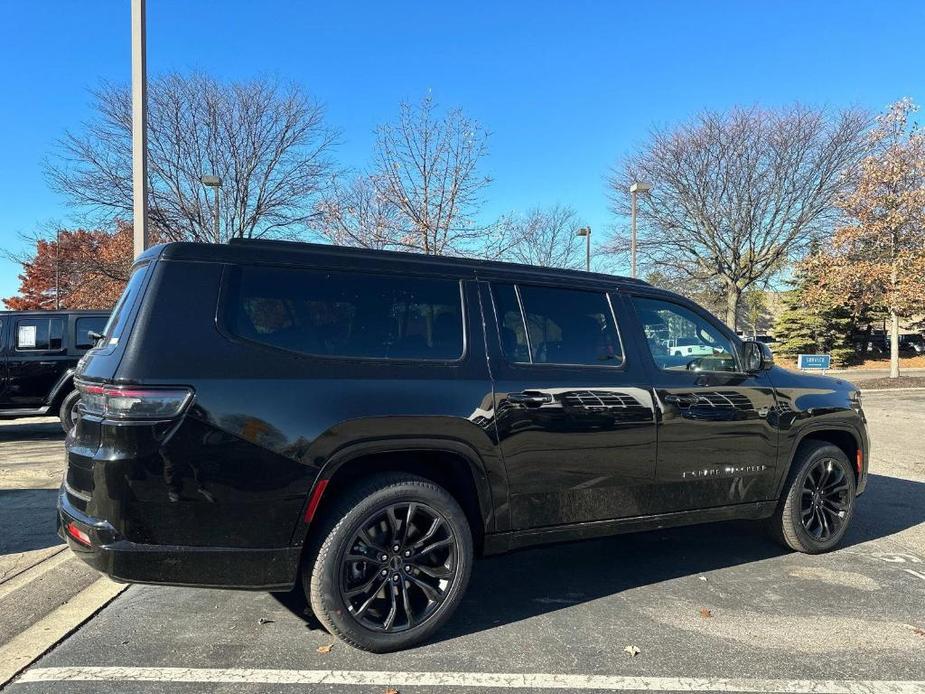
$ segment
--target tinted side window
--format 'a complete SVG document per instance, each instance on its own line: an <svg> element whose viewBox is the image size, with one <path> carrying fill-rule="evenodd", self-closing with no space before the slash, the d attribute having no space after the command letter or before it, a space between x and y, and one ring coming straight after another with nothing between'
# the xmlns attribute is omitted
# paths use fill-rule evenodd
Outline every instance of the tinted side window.
<svg viewBox="0 0 925 694"><path fill-rule="evenodd" d="M634 297L633 302L643 328L649 349L657 366L662 369L673 370L718 371L738 371L732 343L717 327L694 312L680 305L662 300Z"/></svg>
<svg viewBox="0 0 925 694"><path fill-rule="evenodd" d="M78 317L75 322L75 349L86 350L92 347L96 342L87 334L91 331L102 335L108 318L100 316L88 316L86 317Z"/></svg>
<svg viewBox="0 0 925 694"><path fill-rule="evenodd" d="M146 264L135 268L129 280L126 287L115 306L105 326L103 333L106 339L100 344L117 345L125 328L132 307L141 290L150 265Z"/></svg>
<svg viewBox="0 0 925 694"><path fill-rule="evenodd" d="M311 354L348 357L427 360L456 360L463 354L463 320L460 283L454 280L258 267L238 267L232 273L226 300L226 325L233 334L243 338L290 350Z"/></svg>
<svg viewBox="0 0 925 694"><path fill-rule="evenodd" d="M609 303L604 293L588 291L521 285L517 288L523 308L522 317L513 291L500 284L495 294L504 351L511 361L571 365L619 365L624 360L621 345Z"/></svg>
<svg viewBox="0 0 925 694"><path fill-rule="evenodd" d="M17 351L53 351L62 349L62 342L64 326L63 318L53 318L51 319L21 319L15 322L14 344Z"/></svg>

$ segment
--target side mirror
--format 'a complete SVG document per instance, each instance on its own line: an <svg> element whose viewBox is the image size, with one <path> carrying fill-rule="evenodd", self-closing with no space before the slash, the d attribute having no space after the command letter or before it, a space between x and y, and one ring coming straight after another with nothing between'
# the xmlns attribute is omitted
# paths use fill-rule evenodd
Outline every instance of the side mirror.
<svg viewBox="0 0 925 694"><path fill-rule="evenodd" d="M744 344L744 350L745 370L749 373L756 373L761 371L770 369L774 363L773 355L769 346L763 342L755 341L746 341Z"/></svg>

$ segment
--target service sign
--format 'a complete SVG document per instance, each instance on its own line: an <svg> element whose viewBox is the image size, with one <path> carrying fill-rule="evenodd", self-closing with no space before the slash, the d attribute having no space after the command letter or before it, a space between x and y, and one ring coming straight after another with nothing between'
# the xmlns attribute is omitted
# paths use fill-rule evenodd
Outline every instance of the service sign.
<svg viewBox="0 0 925 694"><path fill-rule="evenodd" d="M798 368L802 370L810 370L814 369L827 370L831 367L831 356L826 354L826 355L815 354L811 355L805 354L800 354L798 357Z"/></svg>

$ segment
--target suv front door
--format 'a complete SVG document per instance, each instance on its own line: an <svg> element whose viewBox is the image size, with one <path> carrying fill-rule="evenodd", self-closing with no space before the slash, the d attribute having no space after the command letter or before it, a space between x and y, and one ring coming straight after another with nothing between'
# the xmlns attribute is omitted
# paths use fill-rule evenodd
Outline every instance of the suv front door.
<svg viewBox="0 0 925 694"><path fill-rule="evenodd" d="M8 386L7 399L12 407L36 408L42 406L65 371L69 360L65 348L65 316L57 314L49 317L36 315L18 317L12 320L8 362Z"/></svg>
<svg viewBox="0 0 925 694"><path fill-rule="evenodd" d="M645 373L634 348L625 354L615 319L621 320L622 304L615 315L609 298L604 290L582 290L524 284L495 283L481 286L487 324L497 324L486 332L494 390L497 430L508 479L512 528L517 530L647 514L649 494L655 473L655 424L653 404Z"/></svg>
<svg viewBox="0 0 925 694"><path fill-rule="evenodd" d="M728 330L696 307L654 296L634 295L631 299L648 353L648 362L659 412L657 478L656 493L659 513L730 505L772 499L775 494L778 434L774 424L777 412L774 391L766 372L751 374L743 372L738 340Z"/></svg>

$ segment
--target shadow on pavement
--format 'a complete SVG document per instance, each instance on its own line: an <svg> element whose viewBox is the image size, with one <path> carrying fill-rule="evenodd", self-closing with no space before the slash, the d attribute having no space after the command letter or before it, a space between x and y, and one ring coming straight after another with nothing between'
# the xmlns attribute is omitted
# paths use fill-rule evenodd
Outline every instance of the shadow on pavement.
<svg viewBox="0 0 925 694"><path fill-rule="evenodd" d="M0 489L0 526L6 530L0 536L0 555L10 554L40 549L62 544L56 533L56 506L58 490L50 489Z"/></svg>
<svg viewBox="0 0 925 694"><path fill-rule="evenodd" d="M790 553L766 534L762 523L741 521L646 532L524 550L476 562L466 596L453 618L435 637L434 641L441 641L533 617L641 586L764 560ZM884 537L925 522L925 483L872 474L866 492L859 498L855 518L841 547ZM275 595L278 601L306 622L309 628L320 628L311 615L299 586L293 593Z"/></svg>
<svg viewBox="0 0 925 694"><path fill-rule="evenodd" d="M864 492L857 500L854 518L840 546L848 546L873 540L892 535L925 522L925 482L920 482L882 475L871 474Z"/></svg>
<svg viewBox="0 0 925 694"><path fill-rule="evenodd" d="M65 440L65 433L57 419L51 422L37 422L27 419L22 419L4 422L0 421L0 441L38 441Z"/></svg>

